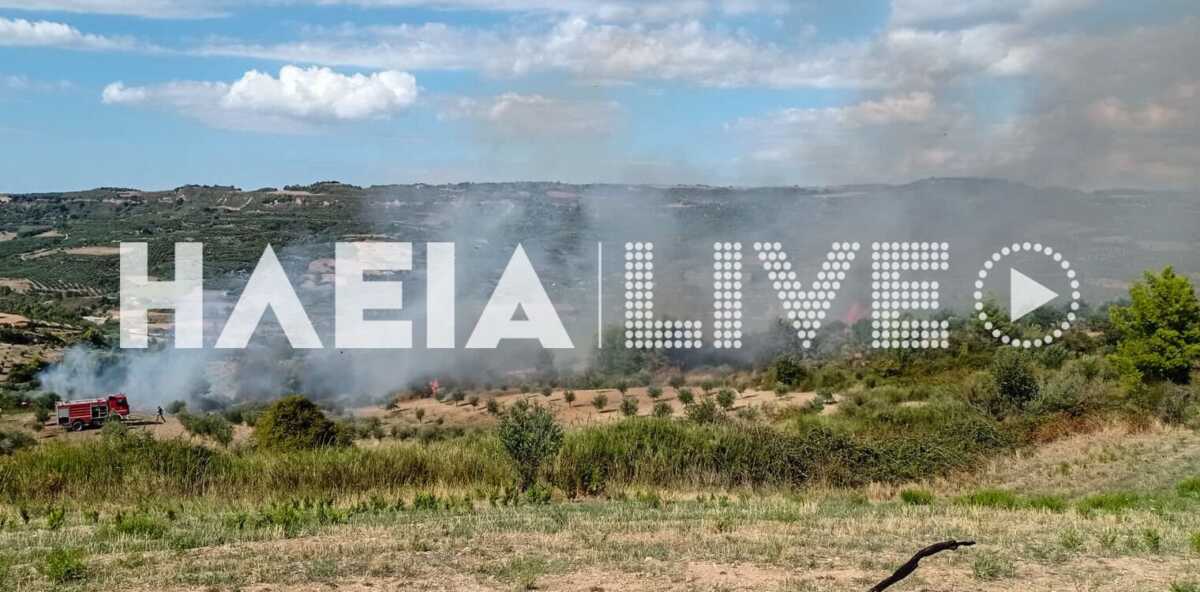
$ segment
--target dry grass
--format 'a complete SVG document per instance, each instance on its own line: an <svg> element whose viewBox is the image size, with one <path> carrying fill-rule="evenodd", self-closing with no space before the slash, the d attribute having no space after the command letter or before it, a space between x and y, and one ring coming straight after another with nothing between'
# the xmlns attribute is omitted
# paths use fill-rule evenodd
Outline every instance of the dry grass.
<svg viewBox="0 0 1200 592"><path fill-rule="evenodd" d="M233 526L233 518L264 511L249 505L214 505L213 501L145 510L155 528L116 530L116 508L103 508L96 519L71 509L63 526L50 530L48 516L36 512L28 525L19 522L16 508L2 508L7 524L0 532L0 570L8 573L0 589L29 592L53 589L37 568L51 549L74 548L84 552L88 578L71 586L81 590L181 591L454 590L776 590L781 592L863 590L885 576L919 546L946 538L976 538L979 546L927 560L919 572L896 590L1038 590L1161 591L1200 575L1200 554L1190 540L1200 529L1200 503L1193 501L1109 513L975 507L955 503L951 496L979 487L1010 489L1029 495L1052 492L1073 497L1121 488L1168 498L1179 475L1196 475L1200 435L1165 427L1132 434L1117 425L1090 434L1069 438L1028 455L1000 462L970 479L929 484L936 497L931 505L905 505L877 487L869 491L731 492L726 495L632 492L620 499L499 508L477 499L470 510L414 511L380 507L354 512L337 521L303 520L292 528L276 524ZM349 509L357 500L345 499L335 505ZM1073 473L1060 475L1064 462Z"/></svg>

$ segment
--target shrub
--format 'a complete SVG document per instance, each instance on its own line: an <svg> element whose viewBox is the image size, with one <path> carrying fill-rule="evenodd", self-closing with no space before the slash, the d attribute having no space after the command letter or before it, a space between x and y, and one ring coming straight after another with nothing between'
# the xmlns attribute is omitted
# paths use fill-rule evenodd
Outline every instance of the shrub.
<svg viewBox="0 0 1200 592"><path fill-rule="evenodd" d="M687 388L683 388L678 390L678 398L680 402L684 405L689 405L693 403L695 399L694 394L691 389Z"/></svg>
<svg viewBox="0 0 1200 592"><path fill-rule="evenodd" d="M627 393L629 386L626 381L619 381L615 386L616 390L622 395L624 395Z"/></svg>
<svg viewBox="0 0 1200 592"><path fill-rule="evenodd" d="M35 421L39 424L44 424L48 422L51 416L51 411L41 406L34 407L34 413Z"/></svg>
<svg viewBox="0 0 1200 592"><path fill-rule="evenodd" d="M36 439L21 431L0 429L0 456L9 455L21 449L36 445Z"/></svg>
<svg viewBox="0 0 1200 592"><path fill-rule="evenodd" d="M314 403L299 395L292 395L278 400L268 406L257 422L254 431L255 440L260 448L282 450L299 450L330 446L345 445L349 443L338 431L336 427Z"/></svg>
<svg viewBox="0 0 1200 592"><path fill-rule="evenodd" d="M670 404L664 401L655 402L653 409L653 416L657 418L665 418L669 417L673 414L673 410L670 405Z"/></svg>
<svg viewBox="0 0 1200 592"><path fill-rule="evenodd" d="M1189 540L1191 551L1196 554L1200 555L1200 530L1191 535Z"/></svg>
<svg viewBox="0 0 1200 592"><path fill-rule="evenodd" d="M1039 392L1039 386L1027 353L1014 347L1002 347L996 351L991 367L991 374L995 382L998 394L1005 403L1017 409L1024 408L1026 404L1037 396Z"/></svg>
<svg viewBox="0 0 1200 592"><path fill-rule="evenodd" d="M592 404L594 408L598 411L603 411L608 403L608 397L603 393L599 393L594 396L592 400Z"/></svg>
<svg viewBox="0 0 1200 592"><path fill-rule="evenodd" d="M802 358L796 355L788 354L776 358L768 367L766 373L766 379L768 384L780 383L792 387L800 387L809 381L810 373Z"/></svg>
<svg viewBox="0 0 1200 592"><path fill-rule="evenodd" d="M570 407L574 403L576 399L576 395L575 391L571 390L565 390L563 396L565 401Z"/></svg>
<svg viewBox="0 0 1200 592"><path fill-rule="evenodd" d="M729 410L734 404L736 400L736 392L728 388L724 388L719 390L716 396L716 402L725 410Z"/></svg>
<svg viewBox="0 0 1200 592"><path fill-rule="evenodd" d="M563 430L555 421L551 413L543 407L531 405L525 401L519 401L502 417L499 428L499 436L505 450L513 461L520 478L519 487L524 492L535 484L542 464L557 453L563 442Z"/></svg>
<svg viewBox="0 0 1200 592"><path fill-rule="evenodd" d="M638 411L638 403L636 398L632 397L623 397L620 406L621 413L626 417L631 417L636 415Z"/></svg>
<svg viewBox="0 0 1200 592"><path fill-rule="evenodd" d="M486 405L486 409L489 414L494 415L499 415L501 411L500 403L494 398L489 398Z"/></svg>
<svg viewBox="0 0 1200 592"><path fill-rule="evenodd" d="M41 569L42 573L52 582L58 584L65 584L80 581L86 578L86 566L83 561L81 551L58 548L48 553Z"/></svg>
<svg viewBox="0 0 1200 592"><path fill-rule="evenodd" d="M1126 306L1115 306L1110 309L1110 324L1119 341L1113 360L1125 376L1152 381L1168 380L1177 383L1189 382L1191 368L1200 355L1200 305L1188 277L1176 275L1171 267L1167 267L1159 274L1145 273L1143 282L1135 282L1130 289L1130 304Z"/></svg>
<svg viewBox="0 0 1200 592"><path fill-rule="evenodd" d="M477 407L480 401L480 397L476 395L472 395L468 397L466 402L473 407Z"/></svg>
<svg viewBox="0 0 1200 592"><path fill-rule="evenodd" d="M545 397L549 397L551 396L553 391L551 387L547 386L548 387L543 387L541 390L541 394Z"/></svg>
<svg viewBox="0 0 1200 592"><path fill-rule="evenodd" d="M199 414L181 413L178 417L185 430L194 436L210 438L223 446L228 446L233 441L233 432L232 425L222 415L210 413Z"/></svg>
<svg viewBox="0 0 1200 592"><path fill-rule="evenodd" d="M684 386L686 383L684 376L681 374L675 374L670 377L668 381L668 385L677 390Z"/></svg>
<svg viewBox="0 0 1200 592"><path fill-rule="evenodd" d="M414 411L414 416L418 423L422 423L427 411L423 408L419 408Z"/></svg>
<svg viewBox="0 0 1200 592"><path fill-rule="evenodd" d="M721 409L711 397L705 397L701 401L685 406L685 413L688 419L694 422L704 424L714 423L722 418L722 413Z"/></svg>
<svg viewBox="0 0 1200 592"><path fill-rule="evenodd" d="M650 386L648 389L648 394L652 399L657 400L663 396L663 391L661 387L655 386Z"/></svg>
<svg viewBox="0 0 1200 592"><path fill-rule="evenodd" d="M176 400L169 403L166 407L166 412L173 415L181 412L185 410L187 406L186 402L181 400Z"/></svg>
<svg viewBox="0 0 1200 592"><path fill-rule="evenodd" d="M900 492L900 498L905 504L912 505L929 505L933 503L934 497L932 493L926 490L920 489L905 489Z"/></svg>
<svg viewBox="0 0 1200 592"><path fill-rule="evenodd" d="M119 439L128 436L129 430L122 420L116 417L111 417L106 420L101 429L101 436L107 438L115 438Z"/></svg>

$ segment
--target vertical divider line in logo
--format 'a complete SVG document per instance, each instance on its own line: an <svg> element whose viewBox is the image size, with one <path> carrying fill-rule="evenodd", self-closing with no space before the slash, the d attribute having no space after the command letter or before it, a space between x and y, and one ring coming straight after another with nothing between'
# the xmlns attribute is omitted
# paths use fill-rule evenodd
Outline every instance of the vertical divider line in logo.
<svg viewBox="0 0 1200 592"><path fill-rule="evenodd" d="M602 277L603 269L603 243L598 241L597 246L597 325L598 329L597 336L597 345L598 349L603 349L603 281Z"/></svg>

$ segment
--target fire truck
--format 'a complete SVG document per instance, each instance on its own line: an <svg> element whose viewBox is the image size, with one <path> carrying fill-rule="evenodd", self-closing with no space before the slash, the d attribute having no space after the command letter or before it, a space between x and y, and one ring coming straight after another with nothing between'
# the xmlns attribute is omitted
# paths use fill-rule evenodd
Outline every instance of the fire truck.
<svg viewBox="0 0 1200 592"><path fill-rule="evenodd" d="M100 427L110 416L122 420L127 419L130 409L126 396L119 393L103 397L59 402L56 407L58 424L73 431L81 431L89 427Z"/></svg>

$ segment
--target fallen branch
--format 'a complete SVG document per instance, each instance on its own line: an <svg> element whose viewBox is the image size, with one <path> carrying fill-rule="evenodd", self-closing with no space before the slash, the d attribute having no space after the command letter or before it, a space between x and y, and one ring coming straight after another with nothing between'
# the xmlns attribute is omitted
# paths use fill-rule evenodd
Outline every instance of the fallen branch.
<svg viewBox="0 0 1200 592"><path fill-rule="evenodd" d="M950 540L931 545L917 552L914 556L901 566L889 577L870 589L869 592L881 592L907 577L916 570L921 560L946 550L955 550L961 547L974 545L975 541L960 541Z"/></svg>

